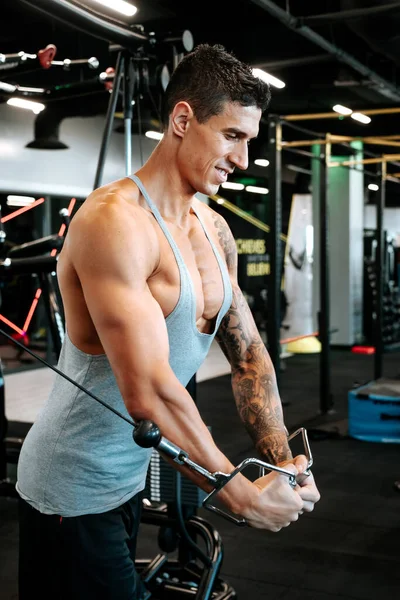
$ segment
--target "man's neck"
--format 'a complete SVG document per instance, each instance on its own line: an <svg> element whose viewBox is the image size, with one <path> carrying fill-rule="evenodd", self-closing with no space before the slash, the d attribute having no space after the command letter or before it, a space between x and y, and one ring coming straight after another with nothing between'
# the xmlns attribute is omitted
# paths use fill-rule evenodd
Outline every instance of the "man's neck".
<svg viewBox="0 0 400 600"><path fill-rule="evenodd" d="M188 187L185 190L185 183L182 179L173 155L166 146L160 143L142 168L137 171L137 175L143 183L151 199L157 207L164 219L168 220L177 224L181 225L187 220L194 197L195 191Z"/></svg>

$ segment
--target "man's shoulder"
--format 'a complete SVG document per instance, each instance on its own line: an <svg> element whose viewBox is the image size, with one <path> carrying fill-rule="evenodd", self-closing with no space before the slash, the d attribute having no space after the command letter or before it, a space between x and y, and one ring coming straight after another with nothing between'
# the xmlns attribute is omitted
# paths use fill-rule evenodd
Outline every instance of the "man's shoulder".
<svg viewBox="0 0 400 600"><path fill-rule="evenodd" d="M90 193L85 202L86 205L90 205L94 202L103 202L109 205L126 202L131 206L137 205L140 194L138 187L130 178L127 177L112 181L97 188Z"/></svg>
<svg viewBox="0 0 400 600"><path fill-rule="evenodd" d="M116 180L101 186L90 193L77 212L72 222L75 228L82 226L87 227L89 225L94 226L103 220L108 221L110 225L121 223L132 220L131 226L137 224L142 227L142 221L146 221L146 212L139 202L139 191L136 185L128 178Z"/></svg>
<svg viewBox="0 0 400 600"><path fill-rule="evenodd" d="M152 273L159 259L159 243L156 231L145 209L137 202L129 189L118 181L103 186L90 194L72 219L67 238L69 255L74 263L80 262L79 256L91 257L98 262L102 261L109 265L111 260L115 260L115 264L122 259L128 264L140 264L146 272Z"/></svg>
<svg viewBox="0 0 400 600"><path fill-rule="evenodd" d="M129 188L124 180L119 180L102 186L91 193L84 202L72 219L68 234L71 246L78 249L94 247L101 245L120 250L126 249L126 253L137 252L138 248L146 247L152 249L156 255L158 248L158 238L147 211L140 205L135 196L134 184Z"/></svg>
<svg viewBox="0 0 400 600"><path fill-rule="evenodd" d="M224 217L220 213L215 210L208 204L195 197L193 205L197 212L199 212L205 222L206 226L210 226L217 230L221 230L221 227L229 229L228 223Z"/></svg>

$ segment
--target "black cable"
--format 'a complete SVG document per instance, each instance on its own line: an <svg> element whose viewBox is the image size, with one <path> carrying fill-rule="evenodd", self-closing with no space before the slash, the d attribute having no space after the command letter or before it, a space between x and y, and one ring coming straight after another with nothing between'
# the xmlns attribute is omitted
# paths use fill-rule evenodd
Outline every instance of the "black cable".
<svg viewBox="0 0 400 600"><path fill-rule="evenodd" d="M147 91L150 99L152 103L154 109L156 113L158 119L161 124L162 121L161 112L157 106L153 96L149 87L148 87Z"/></svg>
<svg viewBox="0 0 400 600"><path fill-rule="evenodd" d="M186 527L182 511L181 486L181 473L178 471L176 471L176 476L175 480L176 486L176 501L177 519L180 530L184 538L187 543L194 551L207 567L211 566L212 560L207 556L203 552L190 536Z"/></svg>
<svg viewBox="0 0 400 600"><path fill-rule="evenodd" d="M137 95L137 101L136 99L137 104L138 120L138 124L139 144L140 158L141 162L141 166L143 166L144 162L143 157L142 136L142 122L140 104L140 90Z"/></svg>
<svg viewBox="0 0 400 600"><path fill-rule="evenodd" d="M91 392L77 382L72 379L67 375L55 367L50 364L44 359L13 338L3 330L0 327L0 334L4 336L8 339L13 343L18 346L23 350L27 352L32 356L55 372L62 377L77 387L82 391L88 395L118 416L131 425L136 429L137 425L131 420L110 405L105 402L96 396Z"/></svg>

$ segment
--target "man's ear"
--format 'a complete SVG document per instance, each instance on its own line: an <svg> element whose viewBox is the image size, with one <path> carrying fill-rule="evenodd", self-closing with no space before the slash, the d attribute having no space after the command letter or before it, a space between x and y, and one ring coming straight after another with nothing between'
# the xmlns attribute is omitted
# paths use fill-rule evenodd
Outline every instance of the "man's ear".
<svg viewBox="0 0 400 600"><path fill-rule="evenodd" d="M180 137L184 136L188 128L190 120L195 116L191 107L188 103L184 101L179 101L175 106L171 114L170 121L173 133Z"/></svg>

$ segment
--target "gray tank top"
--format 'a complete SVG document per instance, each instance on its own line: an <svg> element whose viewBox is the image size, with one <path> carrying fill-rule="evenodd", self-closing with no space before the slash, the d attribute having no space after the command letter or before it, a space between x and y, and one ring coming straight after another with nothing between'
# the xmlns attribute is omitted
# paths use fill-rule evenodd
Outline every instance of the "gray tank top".
<svg viewBox="0 0 400 600"><path fill-rule="evenodd" d="M42 513L59 515L67 517L107 511L119 506L144 488L152 449L142 449L133 442L132 426L98 403L57 374L53 387L47 400L24 441L19 458L16 488L21 497ZM228 272L225 264L207 232L200 215L194 211L214 252L220 268L224 290L224 299L216 320L214 332L210 334L200 333L196 326L196 302L192 280L180 252L158 210L151 200L138 177L133 175L132 180L137 184L172 248L180 272L180 295L176 307L166 319L170 349L170 365L182 385L186 386L203 362L222 319L231 305L232 291ZM58 368L129 418L128 413L106 355L88 355L73 345L67 331L58 362Z"/></svg>

